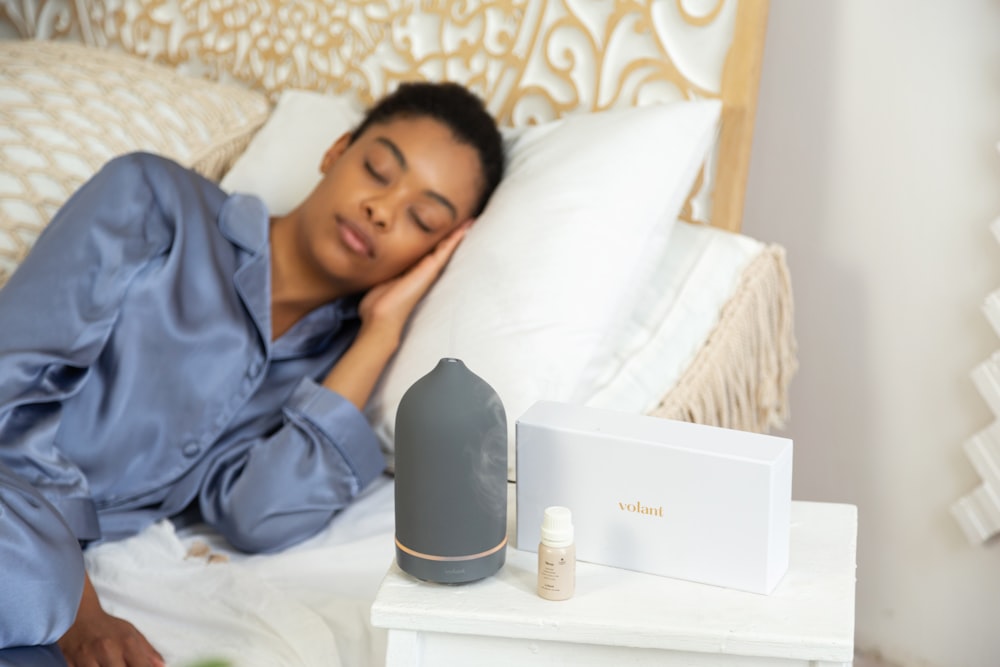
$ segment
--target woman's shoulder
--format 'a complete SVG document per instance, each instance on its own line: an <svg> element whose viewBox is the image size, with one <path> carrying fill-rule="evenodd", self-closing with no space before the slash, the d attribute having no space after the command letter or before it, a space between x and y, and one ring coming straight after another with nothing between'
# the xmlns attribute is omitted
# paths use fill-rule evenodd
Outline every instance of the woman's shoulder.
<svg viewBox="0 0 1000 667"><path fill-rule="evenodd" d="M215 185L192 169L181 164L175 160L164 155L143 151L135 151L116 156L109 160L101 169L101 173L114 177L125 177L154 174L158 175L167 175L177 178L189 179Z"/></svg>
<svg viewBox="0 0 1000 667"><path fill-rule="evenodd" d="M164 206L169 202L184 201L191 205L197 202L217 214L227 195L216 183L206 178L194 170L164 155L141 151L122 154L109 160L95 176L95 180L112 183L115 189L133 192L147 191Z"/></svg>

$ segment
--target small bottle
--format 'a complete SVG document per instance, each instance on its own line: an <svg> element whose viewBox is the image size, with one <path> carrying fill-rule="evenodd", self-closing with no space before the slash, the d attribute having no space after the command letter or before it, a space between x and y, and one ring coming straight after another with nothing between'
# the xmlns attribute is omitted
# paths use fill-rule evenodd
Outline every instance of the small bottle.
<svg viewBox="0 0 1000 667"><path fill-rule="evenodd" d="M576 559L571 511L567 507L553 506L545 509L541 529L541 541L538 548L538 576L537 591L539 596L545 599L556 601L566 600L573 596L575 589L575 575Z"/></svg>

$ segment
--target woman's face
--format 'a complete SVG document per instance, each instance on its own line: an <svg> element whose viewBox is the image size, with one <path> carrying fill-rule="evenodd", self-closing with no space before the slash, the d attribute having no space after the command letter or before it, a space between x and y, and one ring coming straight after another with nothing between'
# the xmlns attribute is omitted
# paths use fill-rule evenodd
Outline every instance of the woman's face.
<svg viewBox="0 0 1000 667"><path fill-rule="evenodd" d="M324 177L299 209L304 253L325 276L347 292L361 291L396 276L410 267L456 227L470 219L482 187L482 171L476 149L454 140L449 127L427 117L399 118L371 126L351 144L346 134L328 150L321 165Z"/></svg>

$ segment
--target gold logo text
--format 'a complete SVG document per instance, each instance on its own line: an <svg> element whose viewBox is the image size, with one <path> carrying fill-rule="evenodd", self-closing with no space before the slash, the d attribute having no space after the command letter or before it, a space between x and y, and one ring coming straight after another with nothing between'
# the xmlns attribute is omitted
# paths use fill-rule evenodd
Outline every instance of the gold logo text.
<svg viewBox="0 0 1000 667"><path fill-rule="evenodd" d="M619 501L618 506L621 511L626 512L651 516L656 517L664 517L664 511L662 506L656 507L647 506L638 501L631 503L627 503Z"/></svg>

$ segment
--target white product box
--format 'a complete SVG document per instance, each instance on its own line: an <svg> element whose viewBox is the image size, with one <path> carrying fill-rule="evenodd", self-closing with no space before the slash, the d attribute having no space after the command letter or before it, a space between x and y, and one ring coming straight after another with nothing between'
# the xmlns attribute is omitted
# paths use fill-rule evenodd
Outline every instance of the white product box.
<svg viewBox="0 0 1000 667"><path fill-rule="evenodd" d="M516 422L516 547L537 552L544 508L561 504L572 510L577 559L590 562L764 594L771 593L788 568L792 465L792 441L785 438L542 400L527 410Z"/></svg>

